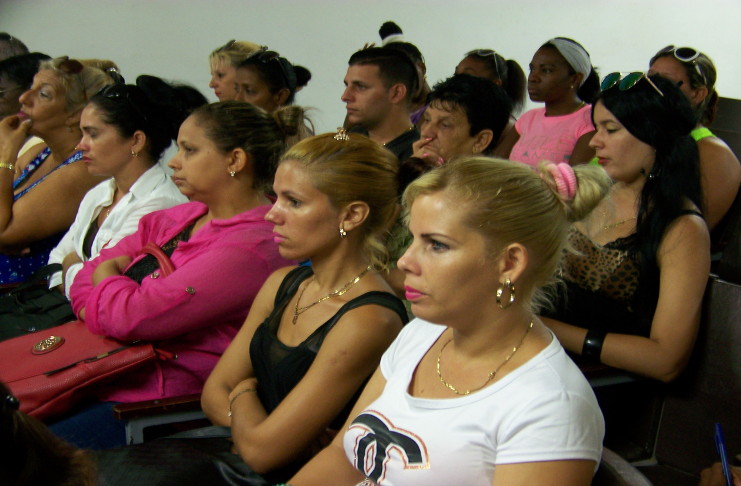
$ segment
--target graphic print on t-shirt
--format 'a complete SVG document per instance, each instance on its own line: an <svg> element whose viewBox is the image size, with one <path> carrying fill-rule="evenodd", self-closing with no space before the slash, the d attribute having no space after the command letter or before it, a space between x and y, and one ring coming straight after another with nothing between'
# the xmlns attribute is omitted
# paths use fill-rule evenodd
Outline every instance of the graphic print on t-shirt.
<svg viewBox="0 0 741 486"><path fill-rule="evenodd" d="M429 469L427 449L421 438L409 431L397 428L382 414L375 411L367 410L354 419L349 429L361 429L354 432L363 431L357 435L354 448L354 465L362 473L375 482L383 480L386 474L386 464L393 459L402 461L404 469Z"/></svg>

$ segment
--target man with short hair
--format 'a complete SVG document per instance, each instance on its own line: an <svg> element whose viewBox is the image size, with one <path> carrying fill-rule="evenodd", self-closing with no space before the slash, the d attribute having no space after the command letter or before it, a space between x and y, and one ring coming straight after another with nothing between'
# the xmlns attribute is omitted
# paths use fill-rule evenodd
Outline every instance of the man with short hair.
<svg viewBox="0 0 741 486"><path fill-rule="evenodd" d="M4 32L0 32L0 60L2 60L15 56L29 53L28 49L23 42L9 34Z"/></svg>
<svg viewBox="0 0 741 486"><path fill-rule="evenodd" d="M360 50L351 56L347 73L344 80L345 90L341 98L346 104L347 115L346 124L354 129L350 131L365 131L371 140L383 145L395 154L401 162L412 154L412 143L419 138L419 132L410 120L410 103L420 85L418 72L414 63L409 56L398 50L373 47Z"/></svg>

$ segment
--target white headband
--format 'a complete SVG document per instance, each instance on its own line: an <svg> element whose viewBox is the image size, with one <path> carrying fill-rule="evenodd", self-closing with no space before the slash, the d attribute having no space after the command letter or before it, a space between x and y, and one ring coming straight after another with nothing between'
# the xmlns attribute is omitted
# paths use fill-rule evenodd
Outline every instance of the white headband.
<svg viewBox="0 0 741 486"><path fill-rule="evenodd" d="M590 57L588 53L579 45L573 42L558 38L555 38L550 40L546 43L554 46L565 59L570 66L578 73L583 74L580 86L584 84L592 69Z"/></svg>
<svg viewBox="0 0 741 486"><path fill-rule="evenodd" d="M398 42L405 42L404 36L400 33L401 34L393 34L389 35L382 40L382 46L386 46L388 44Z"/></svg>

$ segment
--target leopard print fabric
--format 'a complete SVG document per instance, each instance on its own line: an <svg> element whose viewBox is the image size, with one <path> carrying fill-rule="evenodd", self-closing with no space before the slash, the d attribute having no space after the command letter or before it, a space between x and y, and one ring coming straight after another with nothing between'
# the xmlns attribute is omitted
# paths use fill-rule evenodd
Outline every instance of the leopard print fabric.
<svg viewBox="0 0 741 486"><path fill-rule="evenodd" d="M618 239L603 246L599 246L578 230L572 227L569 234L569 243L572 249L564 256L563 273L564 279L572 282L580 287L600 294L612 300L628 303L632 302L638 287L639 279L638 261L629 250L631 246L630 237Z"/></svg>

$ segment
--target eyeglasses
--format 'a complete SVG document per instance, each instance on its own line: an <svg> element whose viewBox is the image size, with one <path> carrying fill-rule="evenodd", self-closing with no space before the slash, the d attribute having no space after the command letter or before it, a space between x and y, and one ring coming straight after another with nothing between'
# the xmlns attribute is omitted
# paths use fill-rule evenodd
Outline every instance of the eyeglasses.
<svg viewBox="0 0 741 486"><path fill-rule="evenodd" d="M614 87L617 85L621 91L625 91L634 87L641 79L645 79L650 85L660 96L664 96L663 92L656 85L644 72L633 72L623 77L621 72L614 72L605 76L601 84L601 90L605 91Z"/></svg>
<svg viewBox="0 0 741 486"><path fill-rule="evenodd" d="M703 81L703 84L707 86L707 79L698 62L697 61L701 53L693 48L689 47L676 47L673 45L669 45L662 49L657 54L657 56L670 53L672 54L674 58L683 63L691 63L697 73Z"/></svg>
<svg viewBox="0 0 741 486"><path fill-rule="evenodd" d="M81 73L84 69L84 65L78 61L74 59L70 59L67 57L58 64L57 68L62 72L69 75L76 75L80 84L82 91L84 102L88 102L86 87L82 79Z"/></svg>
<svg viewBox="0 0 741 486"><path fill-rule="evenodd" d="M497 52L491 49L474 49L476 50L469 51L466 55L466 57L470 56L487 57L491 56L493 59L498 80L502 78L499 71L498 65Z"/></svg>

